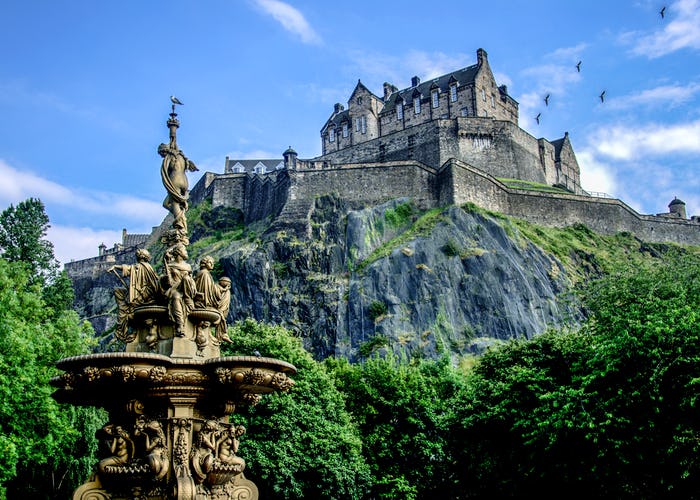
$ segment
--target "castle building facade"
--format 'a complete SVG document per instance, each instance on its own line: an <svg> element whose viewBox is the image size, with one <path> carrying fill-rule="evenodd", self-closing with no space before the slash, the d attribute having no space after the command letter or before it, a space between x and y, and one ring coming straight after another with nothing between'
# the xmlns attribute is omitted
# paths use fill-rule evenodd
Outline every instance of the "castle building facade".
<svg viewBox="0 0 700 500"><path fill-rule="evenodd" d="M506 85L498 86L491 70L486 50L478 49L476 64L424 82L414 75L410 87L401 90L389 83L385 83L383 97L378 97L359 81L349 98L347 108L338 103L321 130L322 155L318 160L333 164L379 162L414 159L430 166L440 167L451 159L458 159L502 179L514 179L560 187L577 194L585 194L580 184L580 170L568 134L557 140L537 139L518 126L518 103L508 94Z"/></svg>

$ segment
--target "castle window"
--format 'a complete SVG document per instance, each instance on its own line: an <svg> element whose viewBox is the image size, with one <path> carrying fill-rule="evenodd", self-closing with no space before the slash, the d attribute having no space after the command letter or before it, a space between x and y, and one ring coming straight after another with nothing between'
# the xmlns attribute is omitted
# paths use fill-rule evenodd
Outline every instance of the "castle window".
<svg viewBox="0 0 700 500"><path fill-rule="evenodd" d="M396 104L396 108L397 120L403 120L403 103L400 102Z"/></svg>
<svg viewBox="0 0 700 500"><path fill-rule="evenodd" d="M362 103L362 97L357 97L356 102L359 105L363 104Z"/></svg>
<svg viewBox="0 0 700 500"><path fill-rule="evenodd" d="M367 130L366 127L366 117L367 116L363 115L360 118L361 123L360 125L361 133L364 134L365 134Z"/></svg>
<svg viewBox="0 0 700 500"><path fill-rule="evenodd" d="M421 110L421 106L420 97L416 97L413 99L414 113L416 114L420 114Z"/></svg>
<svg viewBox="0 0 700 500"><path fill-rule="evenodd" d="M451 85L450 86L450 98L451 102L456 102L457 100L457 84L453 84Z"/></svg>
<svg viewBox="0 0 700 500"><path fill-rule="evenodd" d="M431 92L432 106L433 108L437 108L439 105L439 91L437 90L435 90Z"/></svg>
<svg viewBox="0 0 700 500"><path fill-rule="evenodd" d="M348 128L348 124L347 122L343 122L342 127L342 135L344 138L348 137L349 132Z"/></svg>
<svg viewBox="0 0 700 500"><path fill-rule="evenodd" d="M239 162L237 162L233 165L232 169L232 173L241 173L245 172L245 167Z"/></svg>
<svg viewBox="0 0 700 500"><path fill-rule="evenodd" d="M481 91L483 101L486 102L486 94L485 89L482 88Z"/></svg>
<svg viewBox="0 0 700 500"><path fill-rule="evenodd" d="M334 142L335 140L335 136L336 136L334 128L330 128L329 131L329 142Z"/></svg>
<svg viewBox="0 0 700 500"><path fill-rule="evenodd" d="M358 132L360 131L361 127L361 117L356 117L355 122L355 131Z"/></svg>
<svg viewBox="0 0 700 500"><path fill-rule="evenodd" d="M254 172L257 174L262 174L266 173L266 168L264 164L260 162L259 162L255 165L254 170Z"/></svg>
<svg viewBox="0 0 700 500"><path fill-rule="evenodd" d="M462 109L461 107L460 114L461 116L465 117L469 116L469 111L468 107L463 107Z"/></svg>
<svg viewBox="0 0 700 500"><path fill-rule="evenodd" d="M494 108L495 108L495 96L493 95L491 95L491 107Z"/></svg>

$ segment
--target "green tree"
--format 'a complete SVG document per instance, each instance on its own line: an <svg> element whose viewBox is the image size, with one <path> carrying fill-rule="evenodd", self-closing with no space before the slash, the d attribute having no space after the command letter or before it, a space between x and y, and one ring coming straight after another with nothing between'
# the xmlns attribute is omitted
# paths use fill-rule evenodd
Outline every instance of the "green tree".
<svg viewBox="0 0 700 500"><path fill-rule="evenodd" d="M254 480L260 489L260 498L281 498L288 499L303 498L354 499L361 498L368 484L368 470L362 456L362 443L357 429L345 408L344 401L323 365L315 361L303 348L299 339L292 336L283 328L248 320L235 324L228 332L233 341L226 349L227 355L251 355L257 350L264 356L280 359L294 364L299 372L293 377L296 385L287 393L266 395L255 407L243 407L233 417L236 422L246 426L247 432L241 444L241 454L247 461L246 476Z"/></svg>
<svg viewBox="0 0 700 500"><path fill-rule="evenodd" d="M92 462L93 438L98 418L97 410L61 407L51 396L53 390L49 383L51 377L57 375L55 364L60 358L86 353L93 342L93 332L88 323L81 323L74 312L66 311L56 314L45 307L38 282L31 285L26 266L0 259L0 387L0 448L2 455L0 462L0 491L13 499L22 496L49 498L66 498L80 480L84 480Z"/></svg>
<svg viewBox="0 0 700 500"><path fill-rule="evenodd" d="M588 284L582 296L591 317L579 330L550 332L530 340L513 341L484 355L468 380L451 433L459 477L465 478L459 489L461 497L478 498L529 496L544 491L593 498L694 498L700 490L700 422L697 417L700 360L700 259L690 253L680 258L671 257L647 266L638 264Z"/></svg>
<svg viewBox="0 0 700 500"><path fill-rule="evenodd" d="M406 362L393 357L382 358L374 357L362 364L352 365L345 360L325 360L333 375L338 388L345 396L349 410L358 423L365 447L364 453L372 474L371 498L450 498L456 483L449 466L451 461L447 444L449 439L447 426L453 408L454 394L460 390L462 377L451 367L449 360Z"/></svg>
<svg viewBox="0 0 700 500"><path fill-rule="evenodd" d="M58 267L53 251L53 244L45 238L50 224L43 204L40 199L30 198L19 203L16 207L12 204L0 214L0 256L10 262L21 262L28 267L30 283L54 275Z"/></svg>

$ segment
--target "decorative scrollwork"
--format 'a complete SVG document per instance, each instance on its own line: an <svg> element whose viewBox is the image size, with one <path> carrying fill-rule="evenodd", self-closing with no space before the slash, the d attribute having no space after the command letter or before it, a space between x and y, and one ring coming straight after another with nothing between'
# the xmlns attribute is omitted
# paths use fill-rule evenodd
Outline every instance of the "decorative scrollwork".
<svg viewBox="0 0 700 500"><path fill-rule="evenodd" d="M294 386L295 382L291 379L285 374L281 372L277 372L272 378L270 385L275 388L282 391L287 391Z"/></svg>
<svg viewBox="0 0 700 500"><path fill-rule="evenodd" d="M255 368L253 368L246 373L244 379L245 383L253 385L262 385L265 380L265 373Z"/></svg>
<svg viewBox="0 0 700 500"><path fill-rule="evenodd" d="M156 382L162 382L165 377L167 370L164 366L155 366L150 369L148 377L151 381Z"/></svg>

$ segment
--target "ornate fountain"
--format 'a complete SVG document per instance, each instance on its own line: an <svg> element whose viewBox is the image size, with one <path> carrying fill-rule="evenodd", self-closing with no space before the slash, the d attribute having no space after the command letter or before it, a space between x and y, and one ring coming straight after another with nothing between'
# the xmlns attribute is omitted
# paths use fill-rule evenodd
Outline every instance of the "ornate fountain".
<svg viewBox="0 0 700 500"><path fill-rule="evenodd" d="M150 254L144 249L136 250L136 264L115 266L108 271L117 275L124 286L115 289L118 312L115 336L126 344L125 352L85 355L63 359L56 365L64 372L51 381L57 389L53 395L59 402L105 408L110 419L95 435L102 445L101 456L89 480L75 490L73 499L197 499L258 499L258 487L244 476L245 460L238 455L238 446L246 428L230 421L238 405L255 405L264 394L289 390L294 383L288 376L296 372L294 365L276 359L245 356L221 357L220 345L228 340L226 318L230 301L231 280L225 277L215 281L211 274L214 262L209 256L201 259L197 273L193 275L187 252L188 171L198 170L177 146L176 133L179 123L175 109L178 99L171 98L173 103L168 124L170 142L159 146L158 153L162 156L161 175L167 194L163 205L172 215L172 224L160 240L165 246L162 275L157 274L150 263Z"/></svg>

